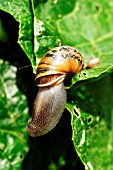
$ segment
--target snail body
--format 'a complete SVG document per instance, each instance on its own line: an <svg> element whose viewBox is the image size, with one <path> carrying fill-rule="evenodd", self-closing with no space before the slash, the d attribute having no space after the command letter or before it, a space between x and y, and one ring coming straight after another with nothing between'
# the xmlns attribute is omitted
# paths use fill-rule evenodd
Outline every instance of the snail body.
<svg viewBox="0 0 113 170"><path fill-rule="evenodd" d="M65 108L67 95L65 90L64 87L64 81L65 77L69 74L73 77L76 73L83 69L84 64L84 60L80 53L74 48L69 46L60 46L62 47L58 47L54 48L47 52L40 62L37 68L37 72L35 80L39 88L39 91L36 97L33 108L32 117L28 122L27 127L28 132L30 136L34 137L46 134L47 133L53 129L59 121Z"/></svg>

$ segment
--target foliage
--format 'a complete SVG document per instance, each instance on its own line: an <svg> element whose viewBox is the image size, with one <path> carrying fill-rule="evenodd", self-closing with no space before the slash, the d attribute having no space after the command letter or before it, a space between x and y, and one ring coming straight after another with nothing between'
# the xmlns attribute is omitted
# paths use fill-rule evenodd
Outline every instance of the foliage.
<svg viewBox="0 0 113 170"><path fill-rule="evenodd" d="M74 146L74 148L85 167L85 169L93 170L104 169L106 170L113 169L112 159L113 147L112 127L113 103L113 80L112 76L113 68L113 52L112 48L113 38L113 24L112 20L113 14L113 4L111 0L109 1L105 0L101 1L82 0L78 1L72 0L68 1L62 0L37 0L31 1L25 0L23 1L1 0L0 5L0 9L12 15L19 24L19 33L18 42L26 54L25 58L28 57L31 62L34 74L36 71L36 65L47 50L55 46L68 45L75 47L82 53L85 61L85 66L87 66L88 60L92 57L98 57L100 62L96 68L89 69L85 69L74 76L71 83L70 87L67 88L68 98L66 108L71 114L71 122L67 121L67 118L63 117L56 129L43 137L36 139L29 139L30 141L29 145L32 152L31 157L27 155L26 161L30 160L29 165L30 170L36 167L42 168L42 161L43 159L48 169L69 169L69 162L71 165L71 169L75 168L77 161L75 160L66 159L66 148L70 146L72 147L72 142L69 146L64 140L71 141L71 133L69 125L71 123L72 127L72 139ZM28 119L28 108L25 95L21 93L16 84L16 67L10 65L11 63L0 59L0 65L1 69L0 74L1 95L0 104L0 132L0 169L20 169L23 159L28 151L27 138L27 133L25 129L26 123ZM8 41L7 36L1 25L0 26L0 40L2 43L5 38L5 43ZM63 127L62 122L68 122L68 126L61 130L59 127ZM35 150L36 144L39 144L43 147ZM45 141L50 144L44 146ZM29 83L30 82L26 82L26 89ZM15 52L16 57L20 56ZM41 155L36 159L37 154ZM57 140L62 142L61 146L60 144ZM46 161L46 156L49 157ZM33 162L33 157L36 162ZM57 156L54 155L58 152Z"/></svg>

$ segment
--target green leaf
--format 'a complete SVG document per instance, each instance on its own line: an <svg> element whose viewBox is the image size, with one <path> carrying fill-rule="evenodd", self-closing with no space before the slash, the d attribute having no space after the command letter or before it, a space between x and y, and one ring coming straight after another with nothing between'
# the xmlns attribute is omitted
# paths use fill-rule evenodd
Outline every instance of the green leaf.
<svg viewBox="0 0 113 170"><path fill-rule="evenodd" d="M44 36L48 40L48 36L52 35L56 40L60 39L61 45L68 45L76 47L82 54L84 58L85 62L85 66L87 66L88 61L91 57L95 57L99 58L100 63L98 66L99 69L90 70L84 70L84 72L78 73L75 77L72 82L72 84L79 80L86 80L91 78L92 79L96 77L99 78L106 75L113 71L113 52L112 47L113 39L113 35L112 26L113 28L112 19L113 15L112 6L112 2L110 1L105 0L101 2L99 1L84 1L86 0L77 1L73 0L69 1L62 0L56 1L49 0L44 3L41 3L38 5L35 4L35 14L36 18L40 19L45 27L45 33L43 30L42 36L38 38L37 39L39 43L41 50L43 49L44 53L42 51L43 56L45 52L44 48L48 46L48 41L43 43L40 43ZM51 44L49 47L51 48L52 46ZM46 30L48 30L47 34ZM55 43L53 43L54 47Z"/></svg>
<svg viewBox="0 0 113 170"><path fill-rule="evenodd" d="M0 97L1 95L0 102L0 168L1 170L8 169L6 170L20 169L21 167L22 162L25 156L28 151L28 148L26 140L27 140L26 123L28 119L28 110L27 105L26 98L19 90L16 84L15 77L16 79L16 67L12 66L7 62L5 62L2 60L0 60Z"/></svg>
<svg viewBox="0 0 113 170"><path fill-rule="evenodd" d="M1 9L11 14L16 20L17 21L19 22L19 36L18 41L22 48L25 52L30 60L33 67L37 66L36 65L34 58L33 45L33 25L32 10L30 1L26 0L22 1L16 0L18 1L9 0L11 1L7 0L1 0L0 5L0 9Z"/></svg>
<svg viewBox="0 0 113 170"><path fill-rule="evenodd" d="M112 49L113 35L112 26L113 28L112 19L113 14L112 7L112 1L103 0L102 2L98 1L90 1L92 0L87 1L83 0L79 1L71 0L72 1L58 0L60 1L54 0L55 1L49 0L45 2L41 1L34 1L36 0L30 2L26 0L21 2L17 1L13 2L14 1L2 1L0 4L0 8L8 12L15 17L16 20L20 22L19 33L19 42L30 59L35 73L35 61L33 57L35 53L37 64L40 60L40 59L47 51L50 48L61 45L68 45L76 47L82 54L85 60L85 66L91 56L100 58L100 63L99 67L104 70L97 71L101 74L97 74L95 70L91 76L98 77L104 72L112 70L113 62L112 57L113 53ZM90 71L88 69L85 79L89 79L90 75Z"/></svg>
<svg viewBox="0 0 113 170"><path fill-rule="evenodd" d="M75 148L79 156L84 164L86 169L92 170L95 169L95 170L99 169L108 170L113 168L112 158L113 148L113 143L112 139L113 139L112 135L113 131L113 98L112 93L113 95L112 81L110 76L93 83L85 84L81 86L78 90L72 89L70 93L72 99L71 103L67 103L67 109L71 112L72 116L72 122L71 120L72 125L73 133L72 139L74 143ZM72 98L72 94L74 94L73 96Z"/></svg>

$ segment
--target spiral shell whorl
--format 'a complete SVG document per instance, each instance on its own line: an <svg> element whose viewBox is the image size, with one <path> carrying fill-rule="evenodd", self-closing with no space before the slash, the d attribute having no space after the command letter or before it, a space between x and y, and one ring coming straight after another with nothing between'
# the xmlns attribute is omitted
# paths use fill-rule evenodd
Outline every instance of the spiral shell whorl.
<svg viewBox="0 0 113 170"><path fill-rule="evenodd" d="M69 74L73 76L79 71L83 69L84 65L84 60L82 56L75 48L68 46L60 46L62 47L57 47L52 49L48 51L42 59L38 66L37 71L36 79L37 85L42 86L39 84L43 84L40 82L40 78L44 77L45 76L49 76L47 77L43 78L46 83L47 81L50 82L51 77L55 78L53 82L54 85L55 80L57 76L58 80L57 84L62 82L67 74ZM52 76L54 75L55 75L55 77ZM50 84L52 84L53 83L49 83ZM49 77L49 81L48 79ZM45 79L46 78L46 81Z"/></svg>

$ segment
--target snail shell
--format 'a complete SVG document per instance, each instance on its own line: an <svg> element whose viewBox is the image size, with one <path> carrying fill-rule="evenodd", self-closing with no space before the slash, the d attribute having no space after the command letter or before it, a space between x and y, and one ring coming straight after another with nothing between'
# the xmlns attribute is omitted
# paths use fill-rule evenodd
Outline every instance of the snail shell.
<svg viewBox="0 0 113 170"><path fill-rule="evenodd" d="M62 47L58 47L54 48L47 52L38 65L36 77L35 79L37 84L39 88L39 91L35 100L33 108L32 118L28 121L27 128L28 132L30 136L34 137L46 134L47 133L53 129L59 121L65 108L67 95L66 96L66 92L64 88L64 80L67 75L71 75L72 77L78 72L83 69L84 65L84 60L80 53L74 48L69 46L60 46Z"/></svg>

